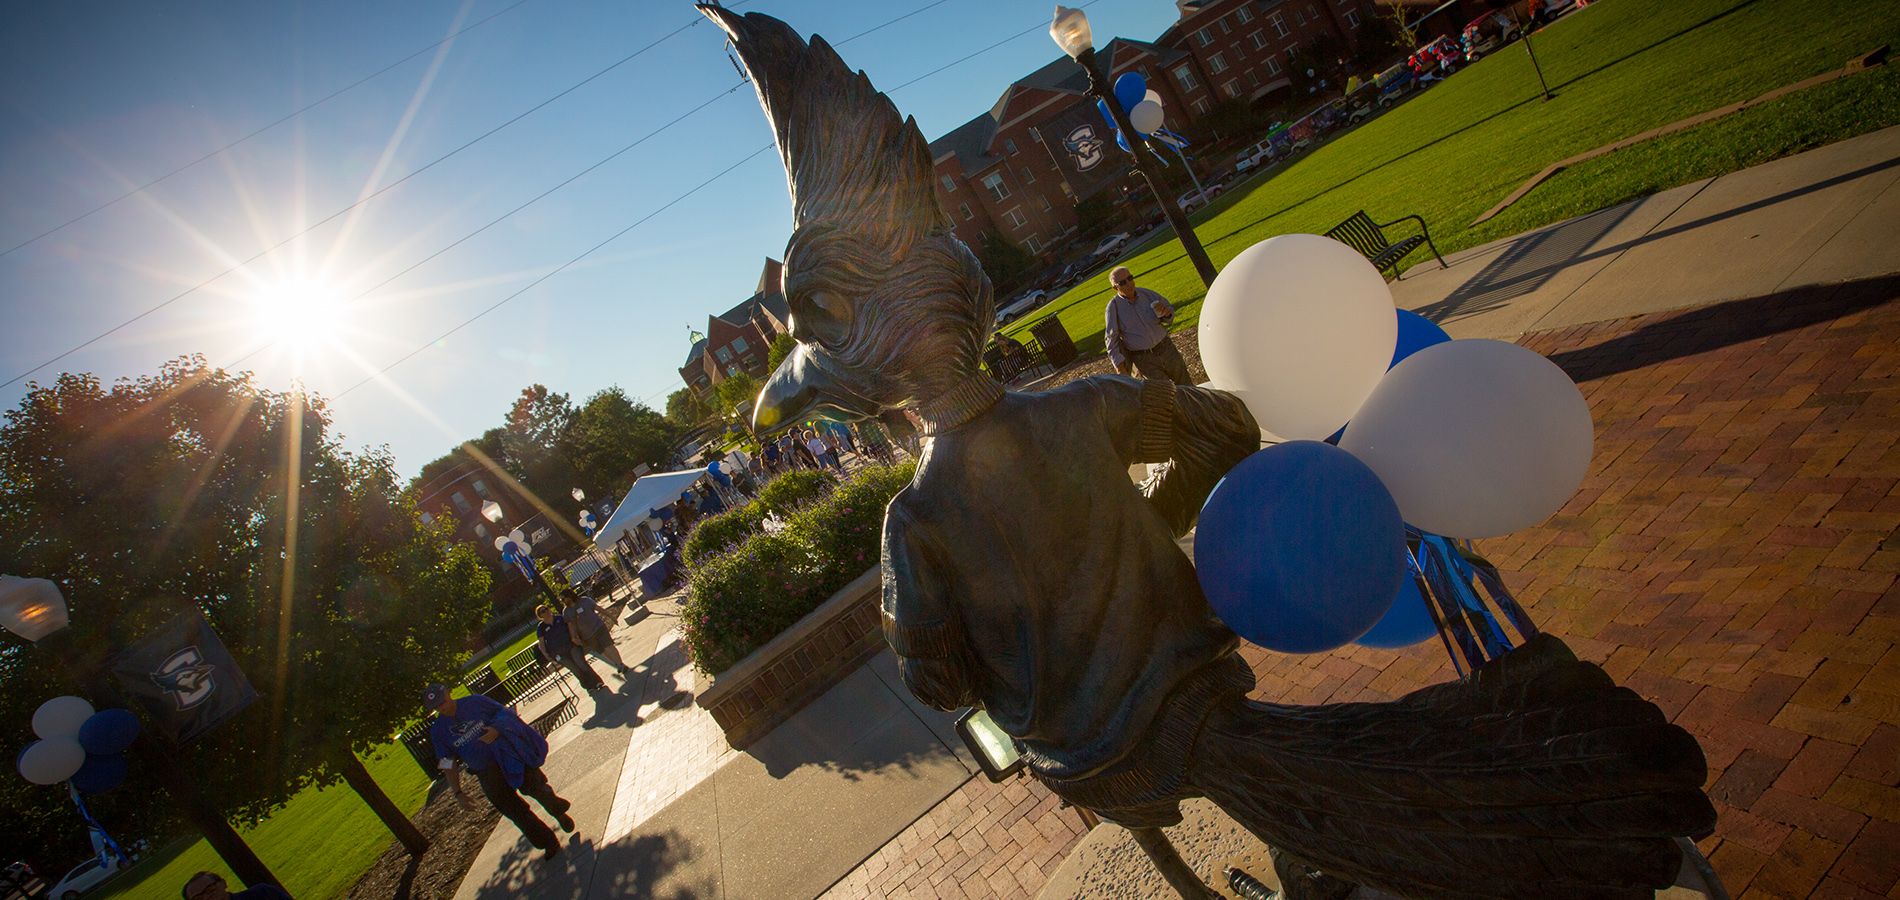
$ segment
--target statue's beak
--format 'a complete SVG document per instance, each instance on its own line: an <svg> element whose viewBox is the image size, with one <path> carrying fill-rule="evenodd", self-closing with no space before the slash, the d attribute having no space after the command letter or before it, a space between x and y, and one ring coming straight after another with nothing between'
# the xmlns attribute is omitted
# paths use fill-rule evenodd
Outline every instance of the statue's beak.
<svg viewBox="0 0 1900 900"><path fill-rule="evenodd" d="M878 404L859 396L828 370L820 353L801 342L771 375L756 402L752 420L755 433L767 434L812 418L819 418L837 421L856 421L874 416L880 411Z"/></svg>

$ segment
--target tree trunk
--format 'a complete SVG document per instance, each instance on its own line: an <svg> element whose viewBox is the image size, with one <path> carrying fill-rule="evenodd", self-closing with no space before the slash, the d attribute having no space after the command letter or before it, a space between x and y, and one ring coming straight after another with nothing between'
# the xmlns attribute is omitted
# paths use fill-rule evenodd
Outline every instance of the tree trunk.
<svg viewBox="0 0 1900 900"><path fill-rule="evenodd" d="M205 798L177 755L149 729L142 729L132 747L159 777L207 842L248 888L262 884L282 885L213 804Z"/></svg>
<svg viewBox="0 0 1900 900"><path fill-rule="evenodd" d="M379 817L392 833L403 845L410 856L419 857L429 849L430 843L414 824L388 797L353 753L345 751L339 761L339 768L347 783Z"/></svg>

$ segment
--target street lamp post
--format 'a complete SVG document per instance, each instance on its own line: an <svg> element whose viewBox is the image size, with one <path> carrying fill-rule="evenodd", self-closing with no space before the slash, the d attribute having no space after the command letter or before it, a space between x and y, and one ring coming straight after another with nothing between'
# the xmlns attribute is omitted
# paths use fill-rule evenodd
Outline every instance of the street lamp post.
<svg viewBox="0 0 1900 900"><path fill-rule="evenodd" d="M1141 137L1133 128L1125 111L1113 94L1112 85L1097 63L1090 27L1085 14L1080 10L1057 6L1050 33L1057 44L1084 69L1087 75L1090 94L1102 101L1109 111L1116 126L1129 142L1133 170L1141 176L1155 196L1158 204L1179 238L1187 255L1206 285L1211 287L1218 273L1185 216L1171 197L1166 196L1149 171L1143 167L1135 148Z"/></svg>
<svg viewBox="0 0 1900 900"><path fill-rule="evenodd" d="M0 626L33 644L58 662L76 684L100 707L123 707L128 705L114 684L101 674L100 664L108 654L103 647L85 645L69 627L68 608L57 586L50 581L0 576ZM131 747L158 777L217 854L246 885L281 884L213 804L202 793L180 759L165 742L143 727Z"/></svg>
<svg viewBox="0 0 1900 900"><path fill-rule="evenodd" d="M511 563L549 598L557 610L561 604L560 596L546 581L532 559L532 553L526 535L518 529L495 539L494 546L502 553L505 560ZM482 506L482 516L498 526L506 514L497 502L489 501ZM580 493L578 488L573 492Z"/></svg>

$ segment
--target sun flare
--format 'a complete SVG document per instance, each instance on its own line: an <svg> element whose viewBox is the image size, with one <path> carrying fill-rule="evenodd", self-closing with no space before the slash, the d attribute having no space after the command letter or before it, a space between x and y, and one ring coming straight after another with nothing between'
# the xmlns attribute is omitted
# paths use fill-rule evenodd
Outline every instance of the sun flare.
<svg viewBox="0 0 1900 900"><path fill-rule="evenodd" d="M340 291L333 286L314 280L290 280L262 286L252 297L252 314L258 339L270 342L280 349L298 351L314 350L333 342L344 329L346 312Z"/></svg>

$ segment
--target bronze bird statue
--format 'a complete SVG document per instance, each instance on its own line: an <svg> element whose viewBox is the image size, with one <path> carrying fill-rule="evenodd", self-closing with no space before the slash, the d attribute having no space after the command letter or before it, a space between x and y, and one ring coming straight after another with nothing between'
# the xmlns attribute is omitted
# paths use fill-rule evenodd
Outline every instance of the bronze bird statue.
<svg viewBox="0 0 1900 900"><path fill-rule="evenodd" d="M1237 397L1216 390L1102 374L1039 393L1008 392L978 366L995 314L990 282L935 200L931 154L918 128L818 36L808 42L776 18L699 6L732 38L774 130L795 204L783 275L796 351L771 375L758 400L754 425L764 433L816 417L844 420L905 408L926 436L913 481L888 504L882 547L884 631L909 690L936 709L981 707L1017 742L1031 774L1063 798L1131 828L1175 823L1180 800L1204 795L1276 850L1281 861L1411 898L1645 898L1673 881L1683 860L1673 836L1708 832L1715 812L1701 790L1707 765L1696 741L1643 699L1544 634L1458 681L1425 688L1393 702L1295 706L1248 701L1254 681L1233 633L1208 608L1192 564L1176 544L1223 473L1260 447L1260 429ZM1126 473L1135 461L1162 464L1139 489Z"/></svg>

